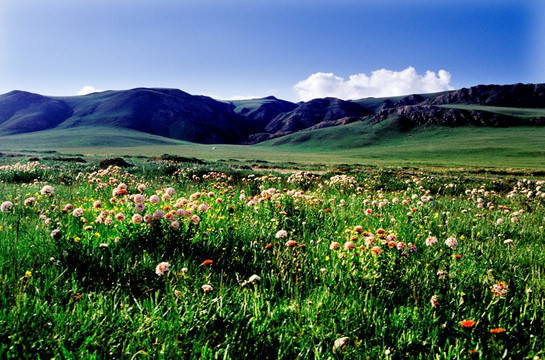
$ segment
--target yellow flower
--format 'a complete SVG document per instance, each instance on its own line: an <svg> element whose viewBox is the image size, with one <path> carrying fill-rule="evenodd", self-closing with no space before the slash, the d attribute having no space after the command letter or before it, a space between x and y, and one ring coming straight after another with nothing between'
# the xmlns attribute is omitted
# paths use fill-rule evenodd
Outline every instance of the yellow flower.
<svg viewBox="0 0 545 360"><path fill-rule="evenodd" d="M330 257L328 256L326 256L325 259L325 261L329 261Z"/></svg>
<svg viewBox="0 0 545 360"><path fill-rule="evenodd" d="M99 232L95 233L95 237L99 238L102 236L98 233Z"/></svg>
<svg viewBox="0 0 545 360"><path fill-rule="evenodd" d="M32 272L29 270L28 269L25 273L25 277L29 278L32 277Z"/></svg>
<svg viewBox="0 0 545 360"><path fill-rule="evenodd" d="M75 242L79 242L81 240L80 237L75 237L74 240Z"/></svg>

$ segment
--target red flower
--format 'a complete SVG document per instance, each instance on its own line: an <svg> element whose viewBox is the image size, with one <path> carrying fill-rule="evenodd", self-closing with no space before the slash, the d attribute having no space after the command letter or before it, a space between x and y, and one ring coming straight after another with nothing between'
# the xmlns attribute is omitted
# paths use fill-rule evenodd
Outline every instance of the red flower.
<svg viewBox="0 0 545 360"><path fill-rule="evenodd" d="M293 240L290 240L286 242L286 246L289 247L293 247L297 245L297 242Z"/></svg>
<svg viewBox="0 0 545 360"><path fill-rule="evenodd" d="M326 208L325 211L326 213L330 213L331 211L331 209L330 208Z"/></svg>
<svg viewBox="0 0 545 360"><path fill-rule="evenodd" d="M205 260L202 264L204 266L211 266L213 264L213 260L207 259L209 260Z"/></svg>
<svg viewBox="0 0 545 360"><path fill-rule="evenodd" d="M490 330L490 332L493 334L497 334L502 333L506 330L504 328L500 327L499 328L495 328Z"/></svg>
<svg viewBox="0 0 545 360"><path fill-rule="evenodd" d="M272 250L273 245L269 243L269 245L268 243L265 247L266 250Z"/></svg>
<svg viewBox="0 0 545 360"><path fill-rule="evenodd" d="M460 325L465 328L470 328L474 326L475 325L475 321L470 319L468 319L460 322Z"/></svg>

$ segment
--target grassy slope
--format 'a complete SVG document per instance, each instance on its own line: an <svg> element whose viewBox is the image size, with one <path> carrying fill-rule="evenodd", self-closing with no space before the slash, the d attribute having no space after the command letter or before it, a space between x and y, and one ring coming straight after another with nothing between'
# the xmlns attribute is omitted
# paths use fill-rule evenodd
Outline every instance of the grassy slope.
<svg viewBox="0 0 545 360"><path fill-rule="evenodd" d="M54 149L73 148L114 147L128 147L150 145L175 145L186 144L186 142L148 134L133 130L121 128L105 127L76 127L78 128L59 129L0 137L0 149L4 151L9 150L13 150L30 149L35 150Z"/></svg>
<svg viewBox="0 0 545 360"><path fill-rule="evenodd" d="M0 151L5 152L27 149L32 150L56 150L62 153L79 153L98 156L121 155L155 156L165 153L213 160L226 159L282 161L331 164L398 165L476 167L544 169L542 160L545 153L545 127L486 128L482 127L426 127L404 132L398 131L393 118L372 126L366 122L358 122L343 126L300 132L252 146L224 145L203 145L179 141L125 129L115 129L104 127L88 127L52 130L35 133L0 137ZM446 105L452 107L497 112L526 118L530 116L545 116L545 109L521 109L467 105Z"/></svg>

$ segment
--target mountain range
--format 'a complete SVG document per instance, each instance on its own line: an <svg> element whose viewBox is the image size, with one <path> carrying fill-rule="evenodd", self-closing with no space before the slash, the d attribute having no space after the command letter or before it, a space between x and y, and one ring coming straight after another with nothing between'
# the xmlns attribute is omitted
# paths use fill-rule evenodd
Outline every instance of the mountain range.
<svg viewBox="0 0 545 360"><path fill-rule="evenodd" d="M47 96L21 91L13 91L0 96L0 136L29 133L57 129L76 129L80 127L101 127L130 129L143 133L199 143L209 143L252 144L298 132L334 126L341 126L358 121L364 121L372 125L388 120L402 130L431 125L450 126L462 126L466 125L504 127L523 125L545 125L545 112L535 109L545 109L545 84L515 84L511 85L483 85L432 94L422 94L385 98L368 98L348 101L335 98L315 99L307 102L295 103L279 99L272 96L258 99L222 101L205 96L192 95L177 89L140 88L117 91L108 91L81 96Z"/></svg>

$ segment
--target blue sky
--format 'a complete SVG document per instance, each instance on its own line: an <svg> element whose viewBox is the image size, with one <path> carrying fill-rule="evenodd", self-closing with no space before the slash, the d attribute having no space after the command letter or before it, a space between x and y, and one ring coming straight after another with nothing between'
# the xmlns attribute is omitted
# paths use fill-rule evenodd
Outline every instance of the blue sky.
<svg viewBox="0 0 545 360"><path fill-rule="evenodd" d="M476 0L407 1L397 0L298 0L155 0L97 0L89 1L59 0L1 0L0 5L0 94L16 89L50 95L75 95L84 87L104 90L140 87L161 87L178 88L193 94L203 94L222 99L273 96L294 101L326 96L352 98L432 91L484 84L537 83L545 81L545 8L540 1Z"/></svg>

